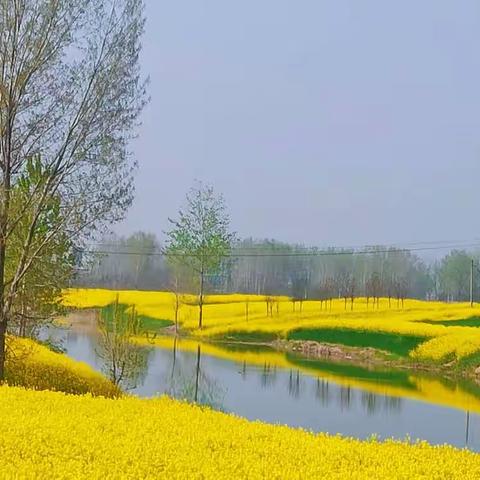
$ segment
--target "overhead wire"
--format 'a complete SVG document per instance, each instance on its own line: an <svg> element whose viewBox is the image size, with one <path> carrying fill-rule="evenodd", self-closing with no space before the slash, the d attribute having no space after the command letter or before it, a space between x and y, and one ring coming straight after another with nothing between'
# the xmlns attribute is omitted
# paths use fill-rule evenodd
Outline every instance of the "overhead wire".
<svg viewBox="0 0 480 480"><path fill-rule="evenodd" d="M432 245L434 242L422 244L430 246L421 246L408 248L404 248L393 245L391 246L378 248L373 246L360 249L341 247L339 248L331 247L323 249L305 247L305 251L277 252L270 252L242 253L241 247L238 252L232 251L222 255L205 255L205 257L242 258L309 257L358 255L395 254L426 251L447 250L462 248L471 248L480 247L480 241L467 244L466 243L437 245ZM153 251L149 250L140 251L136 250L122 251L118 251L99 249L78 248L77 251L85 254L108 255L145 256L155 256L162 257L169 256L182 258L195 257L195 254L183 253L169 253L162 249ZM119 248L129 248L124 245Z"/></svg>

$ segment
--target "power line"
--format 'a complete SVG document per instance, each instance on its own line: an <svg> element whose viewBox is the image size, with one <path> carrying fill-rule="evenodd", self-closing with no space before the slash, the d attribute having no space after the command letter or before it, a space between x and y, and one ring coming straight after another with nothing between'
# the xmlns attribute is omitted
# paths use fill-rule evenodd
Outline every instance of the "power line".
<svg viewBox="0 0 480 480"><path fill-rule="evenodd" d="M390 247L382 249L346 250L334 251L329 251L321 250L317 251L297 252L259 253L236 253L232 252L220 256L224 258L266 258L303 257L343 256L350 255L373 255L386 253L391 254L409 253L413 252L451 249L460 248L469 248L480 247L480 242L468 244L457 244L417 247L415 248L402 248ZM107 255L144 256L153 256L164 257L168 255L165 251L129 251L129 252L101 250L77 249L78 252L90 254ZM170 254L171 257L184 258L193 257L197 255L184 253L186 254ZM204 255L210 257L217 255Z"/></svg>
<svg viewBox="0 0 480 480"><path fill-rule="evenodd" d="M236 251L247 251L264 250L266 246L271 246L279 250L289 248L298 252L302 250L310 252L314 251L323 252L332 250L341 251L345 251L349 252L355 250L386 249L396 249L411 250L409 247L426 246L433 246L437 245L439 248L450 248L450 244L455 244L454 248L468 247L473 243L480 243L480 239L456 240L439 240L423 241L395 243L387 245L379 243L375 244L332 247L334 246L306 246L281 242L266 240L259 240L265 244L260 243L247 246L235 246ZM89 243L89 247L107 247L122 248L129 249L128 245L117 243L106 243L100 242L98 243ZM152 248L147 246L143 247L139 246L136 250L151 252Z"/></svg>

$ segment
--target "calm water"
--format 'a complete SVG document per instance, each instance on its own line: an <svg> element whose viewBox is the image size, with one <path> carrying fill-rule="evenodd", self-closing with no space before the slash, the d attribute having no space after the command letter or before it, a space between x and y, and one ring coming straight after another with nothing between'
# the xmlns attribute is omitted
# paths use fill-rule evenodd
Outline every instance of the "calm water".
<svg viewBox="0 0 480 480"><path fill-rule="evenodd" d="M412 439L423 439L436 444L447 443L480 451L480 416L466 411L408 398L375 393L357 387L342 385L328 379L321 371L283 368L272 366L266 360L263 366L253 365L246 362L219 358L194 349L184 350L181 343L170 347L153 347L145 349L146 367L132 392L140 396L150 396L166 393L173 396L211 405L215 408L251 419L340 434L362 438L376 435L382 438L393 437L403 439L408 436ZM75 330L53 329L49 334L54 340L61 343L71 357L89 364L97 370L102 370L102 363L97 354L96 335Z"/></svg>

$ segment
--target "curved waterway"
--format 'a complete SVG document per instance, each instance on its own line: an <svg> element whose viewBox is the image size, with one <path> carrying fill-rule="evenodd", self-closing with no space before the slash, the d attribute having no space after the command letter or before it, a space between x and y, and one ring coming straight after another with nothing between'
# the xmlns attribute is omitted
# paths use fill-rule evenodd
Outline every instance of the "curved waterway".
<svg viewBox="0 0 480 480"><path fill-rule="evenodd" d="M168 337L161 337L154 340L140 340L139 346L145 359L144 367L135 380L135 386L130 392L143 397L147 397L163 394L210 405L214 408L250 419L361 438L376 436L380 438L421 439L434 444L448 444L480 451L480 388L472 383L454 383L432 377L415 375L408 371L372 371L365 368L313 360L261 347L200 343ZM99 357L98 337L94 331L53 328L45 335L63 346L67 354L101 371L103 360Z"/></svg>

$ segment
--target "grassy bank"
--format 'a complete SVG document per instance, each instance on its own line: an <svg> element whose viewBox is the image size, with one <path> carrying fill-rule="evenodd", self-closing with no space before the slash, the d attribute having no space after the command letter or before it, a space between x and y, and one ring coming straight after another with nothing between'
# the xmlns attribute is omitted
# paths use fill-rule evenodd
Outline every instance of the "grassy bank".
<svg viewBox="0 0 480 480"><path fill-rule="evenodd" d="M372 347L400 357L427 364L453 362L462 367L473 364L471 360L480 354L480 305L472 307L465 303L449 303L406 300L403 307L383 298L375 308L363 298L355 299L354 307L345 309L344 300L334 300L328 309L317 301L305 301L300 309L299 303L294 304L286 297L271 297L238 294L207 296L204 311L204 327L201 331L197 327L198 307L194 296L184 294L178 314L181 330L185 333L203 338L220 338L241 341L271 341L277 339L311 340L362 348ZM120 303L134 305L138 313L147 318L151 329L158 320L158 328L172 321L175 315L173 294L165 292L122 291L74 289L65 291L64 302L66 306L78 308L102 307L114 301L118 295Z"/></svg>
<svg viewBox="0 0 480 480"><path fill-rule="evenodd" d="M29 339L10 336L7 343L6 382L10 385L22 386L37 390L52 390L78 394L88 393L99 396L112 397L120 395L120 391L109 380L85 363L76 361L66 355L54 352L48 348Z"/></svg>
<svg viewBox="0 0 480 480"><path fill-rule="evenodd" d="M340 328L318 328L314 329L297 329L289 331L287 335L287 340L294 340L315 341L321 343L326 343L343 345L351 347L366 348L372 348L388 352L402 357L406 356L423 342L425 341L425 337L409 335L400 335L388 332L380 332L364 330L356 330Z"/></svg>
<svg viewBox="0 0 480 480"><path fill-rule="evenodd" d="M0 469L2 478L153 478L202 478L206 479L257 478L315 478L400 479L423 478L475 479L480 477L480 455L446 446L434 447L424 443L414 445L398 442L361 441L322 434L317 435L300 430L249 421L165 398L149 400L130 398L112 400L82 396L67 396L61 393L28 391L20 388L0 387L0 415L2 419L2 441L0 445Z"/></svg>

